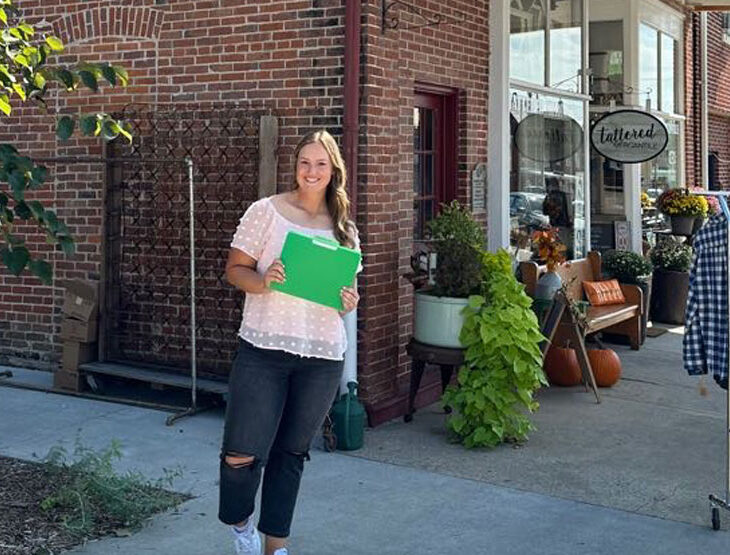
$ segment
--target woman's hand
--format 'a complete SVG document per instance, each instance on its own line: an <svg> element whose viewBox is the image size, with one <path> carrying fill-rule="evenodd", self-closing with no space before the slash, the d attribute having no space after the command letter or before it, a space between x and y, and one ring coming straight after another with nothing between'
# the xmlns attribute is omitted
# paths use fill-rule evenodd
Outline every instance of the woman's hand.
<svg viewBox="0 0 730 555"><path fill-rule="evenodd" d="M343 287L341 291L341 298L343 309L339 314L343 315L351 311L357 307L359 300L359 296L357 292L356 288L347 287Z"/></svg>
<svg viewBox="0 0 730 555"><path fill-rule="evenodd" d="M264 287L269 290L271 283L283 283L285 280L285 274L284 267L280 259L275 259L263 275Z"/></svg>

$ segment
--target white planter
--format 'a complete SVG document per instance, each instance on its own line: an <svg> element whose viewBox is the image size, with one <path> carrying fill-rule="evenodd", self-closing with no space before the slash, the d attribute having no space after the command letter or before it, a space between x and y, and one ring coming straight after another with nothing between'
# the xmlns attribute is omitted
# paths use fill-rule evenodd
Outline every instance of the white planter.
<svg viewBox="0 0 730 555"><path fill-rule="evenodd" d="M469 303L467 298L438 297L421 292L415 292L415 298L414 339L420 342L431 345L450 348L459 348L463 346L459 340L459 336L464 322L463 308Z"/></svg>

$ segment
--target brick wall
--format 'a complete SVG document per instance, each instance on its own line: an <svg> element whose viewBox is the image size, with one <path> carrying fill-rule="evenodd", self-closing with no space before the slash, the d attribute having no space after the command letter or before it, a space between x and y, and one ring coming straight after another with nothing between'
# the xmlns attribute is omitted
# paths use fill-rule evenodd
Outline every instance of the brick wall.
<svg viewBox="0 0 730 555"><path fill-rule="evenodd" d="M713 12L708 15L708 100L709 119L708 123L709 151L717 153L719 160L715 177L724 188L730 188L730 42L724 38L723 17L720 12Z"/></svg>
<svg viewBox="0 0 730 555"><path fill-rule="evenodd" d="M132 85L125 90L50 98L53 110L77 113L101 108L111 111L137 101L163 108L194 104L234 104L267 109L280 117L280 190L291 181L289 154L300 135L314 127L326 127L340 135L343 106L344 0L303 0L244 2L213 0L194 2L154 0L123 1L19 0L18 5L30 21L48 21L67 44L64 63L85 59L120 63L129 69ZM391 30L381 33L380 0L369 0L363 3L360 142L358 196L358 220L363 244L365 268L361 281L363 299L359 316L361 394L370 408L398 398L409 368L403 348L412 327L412 286L399 276L408 271L412 244L412 115L414 90L418 84L438 85L452 90L459 96L457 198L469 199L468 177L475 164L486 159L488 20L486 3L475 0L460 0L445 4L431 0L419 4L420 8L447 15L467 14L464 22L410 30ZM32 277L13 278L0 269L0 362L53 368L59 357L60 288L40 286ZM48 252L57 276L99 280L101 269L101 222L103 203L103 167L98 164L57 165L49 186L38 195L57 206L78 239L78 254L71 259ZM34 156L103 154L98 142L78 138L59 146L45 117L24 109L11 126L4 126L2 140L14 140ZM37 237L27 237L35 250L48 250Z"/></svg>
<svg viewBox="0 0 730 555"><path fill-rule="evenodd" d="M447 3L428 0L418 3L418 8L446 15L455 15L454 9L464 12L467 18L460 23L403 30L404 25L419 23L416 18L410 19L402 10L399 30L381 31L380 0L363 2L365 32L363 38L364 83L361 104L361 128L368 132L361 134L359 206L358 223L364 233L366 267L363 279L365 297L360 312L360 358L365 370L360 377L373 420L373 414L393 401L398 402L410 366L403 347L412 333L412 286L400 276L410 271L409 260L412 249L413 207L412 167L414 90L421 84L438 85L456 91L459 97L458 132L458 169L457 198L465 202L469 196L468 177L475 164L486 159L488 26L487 3L474 0L457 0ZM391 415L398 413L398 407L392 407Z"/></svg>
<svg viewBox="0 0 730 555"><path fill-rule="evenodd" d="M286 188L291 180L290 154L300 135L315 127L326 127L339 135L342 115L342 65L345 0L303 0L243 2L227 0L183 1L151 0L101 0L92 2L75 0L19 0L15 3L29 22L50 24L67 45L62 62L72 63L80 59L108 61L124 65L130 71L131 83L127 89L104 89L103 94L50 95L51 111L81 113L102 107L107 111L119 110L130 102L146 103L166 109L178 105L240 105L266 109L280 118L280 188ZM52 252L39 235L26 236L33 252L44 252L53 264L57 278L72 277L99 280L101 268L101 223L103 199L103 167L98 164L52 164L53 173L46 188L39 191L36 197L56 206L76 237L78 253L71 259ZM60 287L45 287L29 276L15 278L0 268L0 363L53 369L59 360ZM32 108L22 108L2 129L1 142L13 141L34 157L103 154L98 141L83 139L57 144L47 118Z"/></svg>

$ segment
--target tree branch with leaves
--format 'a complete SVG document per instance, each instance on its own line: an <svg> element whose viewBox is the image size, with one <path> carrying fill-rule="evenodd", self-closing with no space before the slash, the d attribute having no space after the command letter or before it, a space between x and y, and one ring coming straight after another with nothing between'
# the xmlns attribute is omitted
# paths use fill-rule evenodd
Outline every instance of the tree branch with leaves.
<svg viewBox="0 0 730 555"><path fill-rule="evenodd" d="M54 118L45 99L54 86L71 93L86 88L96 93L103 83L113 87L127 85L129 77L124 68L107 63L94 63L82 62L73 65L51 64L52 59L64 50L62 40L50 34L37 32L33 26L22 21L20 13L11 0L0 0L0 113L10 117L17 103L31 103ZM23 156L13 144L1 144L0 149L0 259L12 274L19 276L27 269L47 285L53 281L52 266L40 257L33 257L25 244L24 239L16 231L20 222L30 222L46 235L47 242L57 246L68 256L75 252L74 240L67 226L59 220L54 210L43 205L40 201L27 199L29 192L42 188L48 176L48 169L33 162L31 157ZM56 133L59 139L67 141L77 130L84 136L99 136L108 141L121 135L131 142L132 137L126 124L106 113L92 113L76 118L70 115L61 115L56 121Z"/></svg>

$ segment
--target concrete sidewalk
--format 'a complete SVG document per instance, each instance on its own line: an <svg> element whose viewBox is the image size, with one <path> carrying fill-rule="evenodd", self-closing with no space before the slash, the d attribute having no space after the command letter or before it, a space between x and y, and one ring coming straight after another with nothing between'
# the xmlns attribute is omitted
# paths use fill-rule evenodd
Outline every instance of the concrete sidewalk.
<svg viewBox="0 0 730 555"><path fill-rule="evenodd" d="M445 441L442 415L436 406L417 412L413 423L393 422L366 433L366 448L353 454L327 453L315 449L306 470L291 541L292 555L367 554L596 554L721 552L730 549L730 534L710 530L707 493L720 493L724 483L724 395L710 383L710 396L698 397L694 380L682 375L678 347L681 336L669 334L648 341L637 354L617 346L624 365L624 378L613 390L602 390L603 404L596 405L592 395L579 388L545 390L540 394L541 408L534 418L539 430L520 448L505 446L492 450L469 451ZM174 512L156 517L146 528L131 537L95 541L75 552L88 554L149 553L198 555L232 553L229 530L217 522L217 467L223 415L221 410L196 415L167 428L164 412L66 396L0 387L0 454L27 459L42 456L55 444L72 448L77 438L87 447L102 448L115 438L124 446L120 469L134 468L153 478L162 475L162 469L181 466L184 474L174 487L196 497ZM17 381L44 382L49 374L13 369ZM730 522L730 514L722 513L723 524Z"/></svg>

